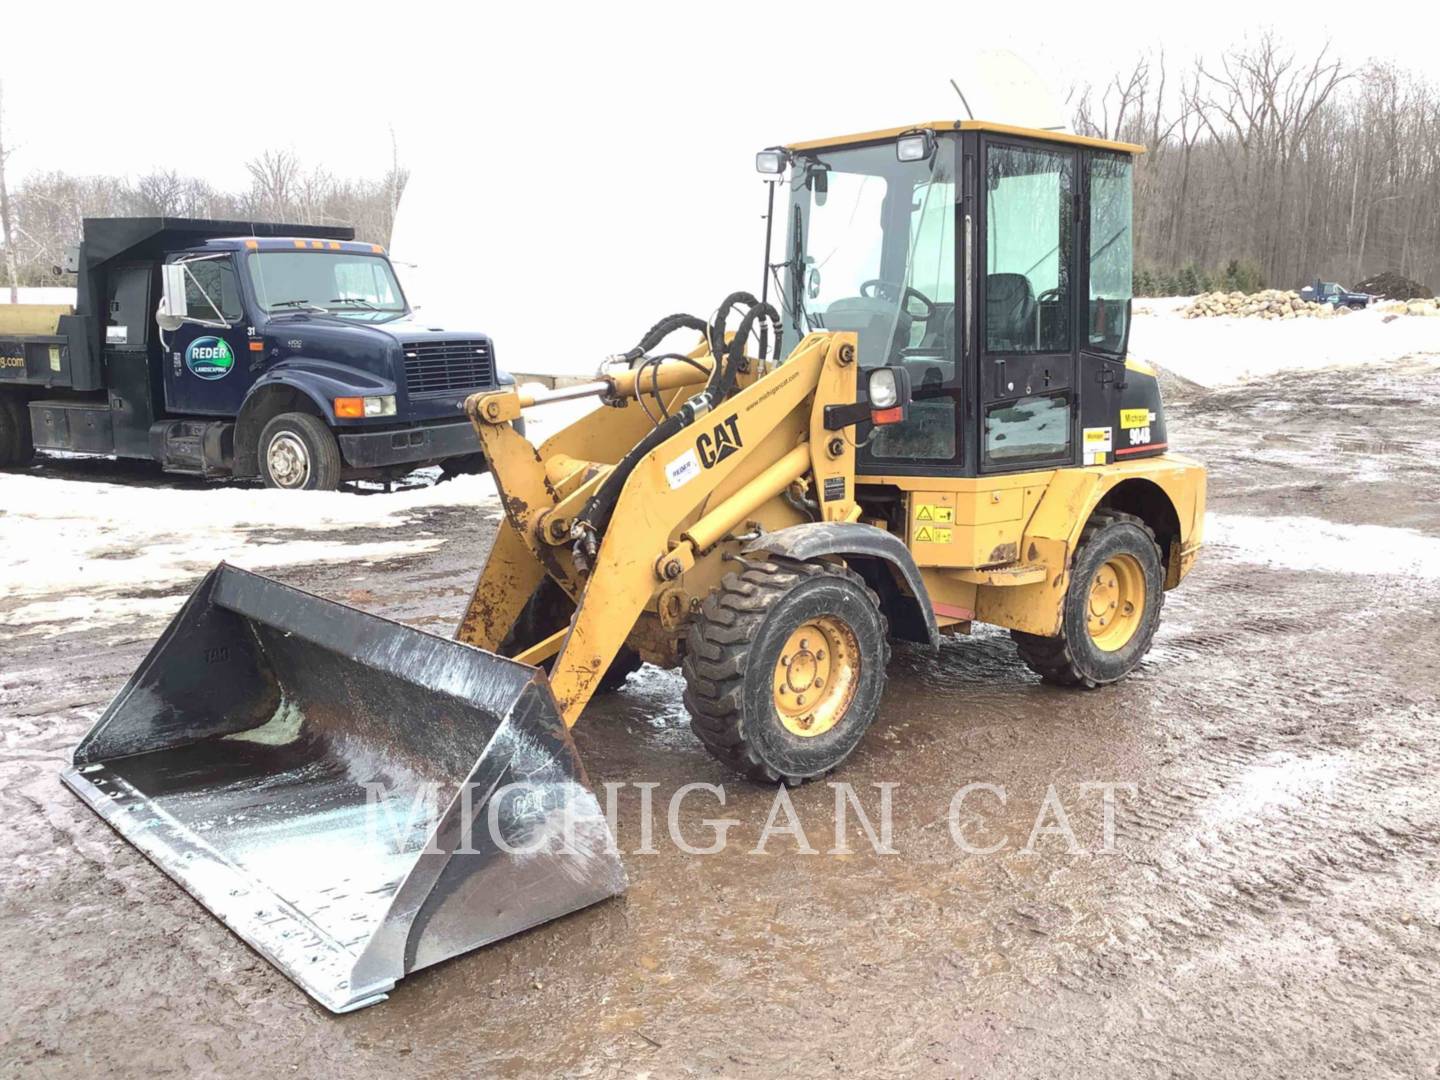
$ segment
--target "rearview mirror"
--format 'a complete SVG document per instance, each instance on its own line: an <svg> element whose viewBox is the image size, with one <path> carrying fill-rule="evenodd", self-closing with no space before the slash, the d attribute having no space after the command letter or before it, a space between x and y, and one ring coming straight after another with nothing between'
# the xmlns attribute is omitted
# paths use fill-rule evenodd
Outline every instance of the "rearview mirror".
<svg viewBox="0 0 1440 1080"><path fill-rule="evenodd" d="M161 330L168 333L177 330L186 320L188 313L186 294L186 269L183 264L173 263L162 266L162 298L156 317L157 324Z"/></svg>

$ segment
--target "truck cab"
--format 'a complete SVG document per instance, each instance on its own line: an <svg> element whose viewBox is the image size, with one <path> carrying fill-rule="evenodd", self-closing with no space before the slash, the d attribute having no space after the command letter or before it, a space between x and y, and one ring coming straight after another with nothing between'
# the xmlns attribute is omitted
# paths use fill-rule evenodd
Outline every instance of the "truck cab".
<svg viewBox="0 0 1440 1080"><path fill-rule="evenodd" d="M89 219L74 264L79 290L76 312L57 318L53 333L0 337L0 353L11 357L0 369L0 423L21 424L32 447L153 459L168 471L211 478L258 478L271 487L329 490L345 479L388 479L434 463L451 473L484 467L478 439L459 407L469 393L514 381L496 367L493 343L485 334L418 320L383 249L343 228L167 219Z"/></svg>
<svg viewBox="0 0 1440 1080"><path fill-rule="evenodd" d="M1327 304L1337 308L1344 307L1354 309L1362 309L1368 306L1373 299L1370 294L1353 291L1335 282L1317 281L1300 289L1302 299L1318 303Z"/></svg>

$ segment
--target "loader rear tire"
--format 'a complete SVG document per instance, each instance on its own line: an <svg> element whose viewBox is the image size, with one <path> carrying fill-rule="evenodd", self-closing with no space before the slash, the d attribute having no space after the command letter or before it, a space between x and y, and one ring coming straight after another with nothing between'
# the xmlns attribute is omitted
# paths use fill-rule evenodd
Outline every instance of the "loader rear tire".
<svg viewBox="0 0 1440 1080"><path fill-rule="evenodd" d="M877 598L859 575L842 566L775 559L766 563L747 563L743 572L727 574L703 604L690 629L683 669L692 730L714 757L754 781L795 785L823 775L840 765L855 748L876 715L885 686L889 656L888 625Z"/></svg>
<svg viewBox="0 0 1440 1080"><path fill-rule="evenodd" d="M27 402L19 397L7 394L0 396L0 467L25 467L33 460L35 450Z"/></svg>
<svg viewBox="0 0 1440 1080"><path fill-rule="evenodd" d="M1164 597L1164 570L1160 549L1152 530L1137 516L1101 509L1093 514L1082 532L1062 610L1062 630L1059 636L1047 637L1011 630L1011 635L1024 662L1046 682L1054 685L1091 689L1117 681L1134 670L1151 647L1159 623Z"/></svg>

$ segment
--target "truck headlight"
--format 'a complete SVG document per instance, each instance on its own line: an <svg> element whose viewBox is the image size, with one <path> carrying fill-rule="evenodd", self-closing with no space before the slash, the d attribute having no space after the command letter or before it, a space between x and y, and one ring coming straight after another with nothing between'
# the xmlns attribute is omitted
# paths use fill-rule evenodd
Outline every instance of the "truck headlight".
<svg viewBox="0 0 1440 1080"><path fill-rule="evenodd" d="M333 399L334 410L337 417L344 418L380 417L396 415L396 400L394 394L381 396L351 397L340 397Z"/></svg>
<svg viewBox="0 0 1440 1080"><path fill-rule="evenodd" d="M396 416L396 400L394 395L385 395L383 396L368 396L363 399L364 405L364 415L368 417L381 416Z"/></svg>

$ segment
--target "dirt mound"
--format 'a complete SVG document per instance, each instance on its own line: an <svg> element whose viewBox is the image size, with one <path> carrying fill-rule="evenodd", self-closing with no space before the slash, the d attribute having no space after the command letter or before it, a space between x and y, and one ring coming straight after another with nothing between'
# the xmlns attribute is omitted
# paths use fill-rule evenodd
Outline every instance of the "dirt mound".
<svg viewBox="0 0 1440 1080"><path fill-rule="evenodd" d="M1344 309L1337 310L1330 305L1306 301L1293 291L1265 290L1254 294L1239 292L1214 292L1201 294L1186 308L1181 311L1182 318L1191 318L1231 316L1271 319L1291 319L1303 317L1329 318L1343 313Z"/></svg>
<svg viewBox="0 0 1440 1080"><path fill-rule="evenodd" d="M1355 290L1396 300L1431 299L1434 294L1429 288L1394 271L1386 271L1359 283L1355 286Z"/></svg>

